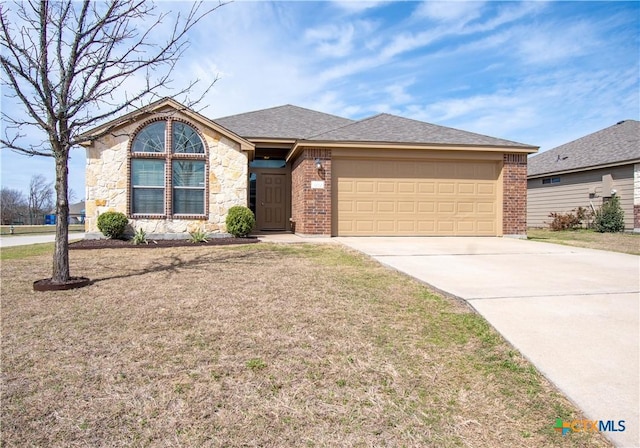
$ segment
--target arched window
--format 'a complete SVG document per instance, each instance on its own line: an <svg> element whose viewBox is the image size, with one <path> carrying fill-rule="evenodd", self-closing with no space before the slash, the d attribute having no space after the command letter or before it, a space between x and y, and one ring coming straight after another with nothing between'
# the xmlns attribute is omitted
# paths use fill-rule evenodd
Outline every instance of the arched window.
<svg viewBox="0 0 640 448"><path fill-rule="evenodd" d="M207 214L206 155L204 142L195 128L185 123L170 119L155 121L142 127L136 134L131 144L130 161L130 214L136 217L203 217Z"/></svg>

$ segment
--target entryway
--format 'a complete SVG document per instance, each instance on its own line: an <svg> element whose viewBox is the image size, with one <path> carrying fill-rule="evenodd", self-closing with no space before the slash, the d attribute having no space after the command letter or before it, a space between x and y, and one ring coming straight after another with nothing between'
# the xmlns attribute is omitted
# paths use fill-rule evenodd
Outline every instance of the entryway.
<svg viewBox="0 0 640 448"><path fill-rule="evenodd" d="M250 165L250 196L249 200L250 206L256 217L255 231L290 231L289 219L291 215L290 170L285 161L281 159L263 159L252 161Z"/></svg>

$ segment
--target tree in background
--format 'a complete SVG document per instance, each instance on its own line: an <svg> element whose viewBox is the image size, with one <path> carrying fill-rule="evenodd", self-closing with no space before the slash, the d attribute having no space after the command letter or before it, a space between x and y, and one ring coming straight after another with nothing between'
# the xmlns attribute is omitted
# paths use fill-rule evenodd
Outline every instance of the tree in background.
<svg viewBox="0 0 640 448"><path fill-rule="evenodd" d="M53 189L44 176L40 174L38 174L31 177L28 195L29 224L32 225L44 224L43 219L44 214L49 214L54 204L53 198L54 194Z"/></svg>
<svg viewBox="0 0 640 448"><path fill-rule="evenodd" d="M0 211L2 224L9 225L16 223L24 223L25 219L28 214L28 204L26 199L21 191L8 188L2 188L0 192Z"/></svg>
<svg viewBox="0 0 640 448"><path fill-rule="evenodd" d="M0 136L1 145L24 154L51 157L55 159L56 236L51 283L65 283L70 281L68 249L68 162L70 149L87 139L81 133L134 107L142 107L159 97L171 83L171 74L188 45L187 34L204 17L224 4L194 3L185 15L158 12L154 4L145 0L81 1L33 1L0 4L0 61L4 91L21 105L21 110L3 107L2 118L6 123L4 135ZM29 128L45 134L41 142L31 143L27 138ZM176 92L174 96L189 93L197 80ZM111 133L111 128L91 136L92 141ZM196 103L187 99L186 106Z"/></svg>

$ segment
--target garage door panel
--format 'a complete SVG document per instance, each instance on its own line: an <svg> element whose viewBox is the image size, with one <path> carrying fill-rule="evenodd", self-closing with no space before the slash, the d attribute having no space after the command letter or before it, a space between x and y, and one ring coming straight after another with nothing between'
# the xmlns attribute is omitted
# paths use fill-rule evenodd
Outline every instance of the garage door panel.
<svg viewBox="0 0 640 448"><path fill-rule="evenodd" d="M431 182L427 181L419 181L421 180L417 181L418 187L418 193L423 195L434 194L436 190L436 183L432 181Z"/></svg>
<svg viewBox="0 0 640 448"><path fill-rule="evenodd" d="M371 193L375 192L375 182L373 181L363 181L361 180L356 182L355 187L355 192L358 193Z"/></svg>
<svg viewBox="0 0 640 448"><path fill-rule="evenodd" d="M458 213L463 214L474 214L475 212L475 205L474 203L466 202L458 202L457 205L457 209Z"/></svg>
<svg viewBox="0 0 640 448"><path fill-rule="evenodd" d="M377 212L380 213L395 213L396 209L396 203L391 201L378 201L377 204Z"/></svg>
<svg viewBox="0 0 640 448"><path fill-rule="evenodd" d="M396 225L395 221L391 220L379 220L376 222L377 228L377 232L380 233L395 233L396 229Z"/></svg>
<svg viewBox="0 0 640 448"><path fill-rule="evenodd" d="M498 188L497 183L499 168L497 162L456 161L356 160L337 159L333 161L334 193L337 231L338 235L497 235Z"/></svg>
<svg viewBox="0 0 640 448"><path fill-rule="evenodd" d="M455 210L455 203L451 202L439 202L438 205L438 213L453 213Z"/></svg>
<svg viewBox="0 0 640 448"><path fill-rule="evenodd" d="M483 183L478 183L477 186L478 195L485 195L494 196L496 193L496 186L495 184Z"/></svg>
<svg viewBox="0 0 640 448"><path fill-rule="evenodd" d="M450 220L449 221L445 220L441 220L437 221L437 228L438 232L442 233L453 234L455 229L455 225L454 221Z"/></svg>
<svg viewBox="0 0 640 448"><path fill-rule="evenodd" d="M452 182L442 182L438 183L438 193L441 194L454 194L455 192L455 184Z"/></svg>
<svg viewBox="0 0 640 448"><path fill-rule="evenodd" d="M480 214L486 214L495 215L496 213L496 204L493 202L478 202L476 203L477 207L477 213Z"/></svg>
<svg viewBox="0 0 640 448"><path fill-rule="evenodd" d="M412 214L412 215L416 213L416 203L412 201L398 201L397 204L397 212L406 214L407 213Z"/></svg>
<svg viewBox="0 0 640 448"><path fill-rule="evenodd" d="M411 220L411 221L407 220L407 221L400 220L398 221L397 222L397 228L398 232L407 233L412 233L416 232L416 228L415 221Z"/></svg>
<svg viewBox="0 0 640 448"><path fill-rule="evenodd" d="M396 183L392 181L379 181L377 185L377 191L380 193L396 193Z"/></svg>
<svg viewBox="0 0 640 448"><path fill-rule="evenodd" d="M496 230L496 226L494 221L486 221L478 220L477 223L477 229L479 234L488 234L490 235L495 234Z"/></svg>
<svg viewBox="0 0 640 448"><path fill-rule="evenodd" d="M428 234L426 235L434 234L436 230L435 220L421 220L419 221L418 222L418 233L421 234Z"/></svg>
<svg viewBox="0 0 640 448"><path fill-rule="evenodd" d="M418 213L423 214L425 214L434 213L436 209L436 205L435 202L431 201L428 202L424 201L418 201Z"/></svg>
<svg viewBox="0 0 640 448"><path fill-rule="evenodd" d="M414 180L410 182L398 182L397 185L397 190L399 194L405 194L409 193L412 194L416 192L417 186Z"/></svg>
<svg viewBox="0 0 640 448"><path fill-rule="evenodd" d="M358 213L373 213L374 209L374 201L370 201L356 200L355 203L356 207L355 208L355 212Z"/></svg>
<svg viewBox="0 0 640 448"><path fill-rule="evenodd" d="M456 229L457 233L472 234L475 232L475 221L457 221L456 224L457 228Z"/></svg>
<svg viewBox="0 0 640 448"><path fill-rule="evenodd" d="M476 193L476 184L474 183L464 183L460 182L462 183L458 183L457 188L458 186L458 192L457 190L458 195L475 195Z"/></svg>

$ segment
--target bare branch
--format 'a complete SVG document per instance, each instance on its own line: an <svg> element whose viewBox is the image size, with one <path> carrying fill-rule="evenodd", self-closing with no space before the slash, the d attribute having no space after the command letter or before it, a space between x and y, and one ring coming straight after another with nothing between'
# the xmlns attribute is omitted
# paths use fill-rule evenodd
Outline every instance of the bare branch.
<svg viewBox="0 0 640 448"><path fill-rule="evenodd" d="M172 74L188 46L188 33L207 16L226 3L194 3L185 14L161 12L150 2L145 0L73 1L29 0L17 3L0 3L0 69L5 96L21 104L22 112L4 110L1 116L6 125L0 143L5 148L29 155L54 157L56 168L57 222L53 280L61 281L69 277L66 228L68 213L68 161L70 148L80 143L84 131L134 107L150 103L171 88ZM138 76L145 76L145 83L133 92L123 88ZM176 89L176 95L189 95L198 80ZM33 142L32 129L45 133L45 141ZM166 32L164 28L170 19L171 24ZM15 11L9 10L9 5L15 5ZM189 105L196 105L197 101L189 101ZM107 128L101 135L109 133Z"/></svg>

